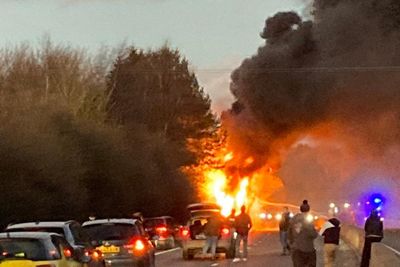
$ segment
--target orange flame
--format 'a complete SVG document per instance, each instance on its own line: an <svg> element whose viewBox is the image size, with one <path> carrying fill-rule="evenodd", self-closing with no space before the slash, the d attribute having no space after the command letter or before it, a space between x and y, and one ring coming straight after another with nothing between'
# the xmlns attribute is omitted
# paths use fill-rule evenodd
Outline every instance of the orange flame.
<svg viewBox="0 0 400 267"><path fill-rule="evenodd" d="M248 203L248 196L249 178L247 177L242 178L237 189L235 189L231 192L229 192L228 183L228 178L225 173L221 170L213 169L209 170L205 173L206 179L206 191L211 199L221 206L221 214L226 217L230 214L232 209L239 210L241 206Z"/></svg>

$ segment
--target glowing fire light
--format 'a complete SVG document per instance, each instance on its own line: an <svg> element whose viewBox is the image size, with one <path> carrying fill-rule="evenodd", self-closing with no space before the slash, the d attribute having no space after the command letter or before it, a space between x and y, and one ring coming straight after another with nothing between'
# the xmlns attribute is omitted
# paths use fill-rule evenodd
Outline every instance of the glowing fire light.
<svg viewBox="0 0 400 267"><path fill-rule="evenodd" d="M227 154L224 156L224 162L227 162L233 159L233 153L231 152Z"/></svg>
<svg viewBox="0 0 400 267"><path fill-rule="evenodd" d="M229 193L228 184L228 179L225 173L221 170L211 170L205 173L208 181L207 190L208 192L212 192L211 198L214 198L217 204L221 206L221 214L226 217L230 214L232 209L239 210L241 206L246 204L247 200L247 192L249 184L249 178L245 177L240 181L239 188L235 191Z"/></svg>

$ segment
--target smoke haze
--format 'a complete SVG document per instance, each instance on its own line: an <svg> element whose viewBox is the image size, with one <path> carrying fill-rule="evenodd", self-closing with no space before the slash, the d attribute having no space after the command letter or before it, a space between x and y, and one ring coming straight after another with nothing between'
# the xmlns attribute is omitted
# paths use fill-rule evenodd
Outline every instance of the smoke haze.
<svg viewBox="0 0 400 267"><path fill-rule="evenodd" d="M253 57L246 59L232 74L231 90L236 99L230 111L225 113L224 118L231 135L231 145L258 157L260 165L268 164L272 167L280 170L289 192L296 187L298 194L293 199L297 201L309 194L315 194L311 198L319 199L321 191L327 198L348 198L353 192L343 191L339 195L338 190L349 184L349 179L372 181L378 176L382 184L398 184L399 172L397 165L400 148L400 74L400 2L393 0L338 0L334 1L316 0L313 4L313 20L304 20L295 12L281 12L266 20L265 27L260 34L266 41ZM305 192L314 181L322 186L318 193ZM306 136L314 140L315 144L295 145ZM308 164L304 172L299 169L299 161ZM322 190L332 184L332 190Z"/></svg>

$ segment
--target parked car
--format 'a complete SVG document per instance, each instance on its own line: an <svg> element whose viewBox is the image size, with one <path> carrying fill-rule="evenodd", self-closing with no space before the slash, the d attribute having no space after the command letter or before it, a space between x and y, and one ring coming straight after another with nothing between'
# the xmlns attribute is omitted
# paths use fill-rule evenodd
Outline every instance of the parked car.
<svg viewBox="0 0 400 267"><path fill-rule="evenodd" d="M72 221L55 221L33 222L21 223L10 225L6 228L5 232L41 232L56 233L62 235L72 247L77 255L77 256L82 257L89 255L92 259L88 264L88 267L104 267L105 265L102 257L101 252L95 250L93 246L90 245L89 239L79 223L71 220Z"/></svg>
<svg viewBox="0 0 400 267"><path fill-rule="evenodd" d="M201 252L204 245L206 237L203 231L203 227L207 222L210 217L219 215L221 211L218 205L210 203L196 203L188 206L189 218L185 227L182 228L180 233L182 241L182 255L183 259L188 260L192 259L197 253ZM232 230L227 219L227 221L223 226L218 240L217 253L225 253L226 258L234 258L235 254L235 249L233 245L235 234Z"/></svg>
<svg viewBox="0 0 400 267"><path fill-rule="evenodd" d="M145 230L149 236L149 238L153 244L157 249L165 249L174 248L176 245L176 236L179 232L179 228L175 222L174 218L170 216L160 216L162 217L147 218L144 220L144 224Z"/></svg>
<svg viewBox="0 0 400 267"><path fill-rule="evenodd" d="M95 247L103 253L104 259L107 266L126 266L155 267L155 250L152 244L147 237L147 235L140 220L132 219L97 219L82 223L83 228L88 235L91 242Z"/></svg>
<svg viewBox="0 0 400 267"><path fill-rule="evenodd" d="M54 233L32 232L9 232L7 233L0 233L0 267L41 267L45 266L58 267L83 267L84 262L90 262L90 257L88 256L84 259L76 255L71 245L67 242L63 236Z"/></svg>

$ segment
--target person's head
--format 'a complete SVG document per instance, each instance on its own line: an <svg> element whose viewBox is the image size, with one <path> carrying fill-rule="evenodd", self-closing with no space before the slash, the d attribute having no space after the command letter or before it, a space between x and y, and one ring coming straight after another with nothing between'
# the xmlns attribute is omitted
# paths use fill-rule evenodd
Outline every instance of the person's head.
<svg viewBox="0 0 400 267"><path fill-rule="evenodd" d="M306 213L310 211L310 207L307 200L303 200L303 201L300 207L300 211L303 213Z"/></svg>
<svg viewBox="0 0 400 267"><path fill-rule="evenodd" d="M379 212L376 210L372 210L370 214L370 217L379 217Z"/></svg>
<svg viewBox="0 0 400 267"><path fill-rule="evenodd" d="M241 213L245 213L246 212L246 208L245 205L242 205L241 208Z"/></svg>
<svg viewBox="0 0 400 267"><path fill-rule="evenodd" d="M236 211L234 207L231 211L231 215L235 215L236 213Z"/></svg>
<svg viewBox="0 0 400 267"><path fill-rule="evenodd" d="M289 212L289 208L288 207L284 207L283 210L285 213Z"/></svg>

